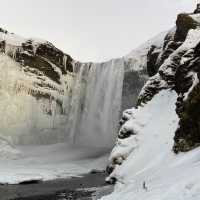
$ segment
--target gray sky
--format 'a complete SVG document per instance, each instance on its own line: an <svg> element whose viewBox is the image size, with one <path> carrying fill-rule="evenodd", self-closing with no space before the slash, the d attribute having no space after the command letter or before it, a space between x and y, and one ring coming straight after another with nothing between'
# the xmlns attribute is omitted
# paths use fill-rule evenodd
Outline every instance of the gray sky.
<svg viewBox="0 0 200 200"><path fill-rule="evenodd" d="M10 31L26 37L31 37L42 38L48 40L73 57L81 61L103 61L115 57L119 57L125 55L142 43L158 33L168 29L174 25L177 13L184 11L193 11L197 0L0 0L1 5L0 18L0 26Z"/></svg>

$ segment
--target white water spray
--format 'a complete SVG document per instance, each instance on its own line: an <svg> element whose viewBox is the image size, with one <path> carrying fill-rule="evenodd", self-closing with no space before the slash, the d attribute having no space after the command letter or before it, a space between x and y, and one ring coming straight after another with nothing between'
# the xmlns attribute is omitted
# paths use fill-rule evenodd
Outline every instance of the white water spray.
<svg viewBox="0 0 200 200"><path fill-rule="evenodd" d="M111 148L113 143L115 139L115 135L117 132L117 127L121 105L122 87L123 83L124 71L124 60L119 59L108 62L99 64L91 64L82 65L79 72L76 80L74 86L71 102L71 108L69 113L69 117L67 127L67 131L70 135L74 143L86 146L93 147L100 147Z"/></svg>

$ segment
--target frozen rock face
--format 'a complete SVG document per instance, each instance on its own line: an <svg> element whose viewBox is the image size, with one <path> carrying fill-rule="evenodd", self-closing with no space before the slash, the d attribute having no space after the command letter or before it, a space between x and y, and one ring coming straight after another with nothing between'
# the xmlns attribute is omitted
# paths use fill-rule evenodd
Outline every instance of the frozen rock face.
<svg viewBox="0 0 200 200"><path fill-rule="evenodd" d="M197 95L198 82L199 72L198 61L199 57L197 51L198 53L200 38L200 34L199 27L200 23L199 18L199 14L179 14L177 21L177 28L175 34L175 39L182 43L169 57L159 69L159 74L162 80L160 83L163 82L162 87L167 87L171 88L175 90L179 96L176 103L176 110L178 115L180 119L179 126L176 132L174 139L175 143L173 148L175 152L183 151L187 151L199 146L200 136L200 130L198 124L198 117L200 113L198 113L198 105L199 103Z"/></svg>
<svg viewBox="0 0 200 200"><path fill-rule="evenodd" d="M180 66L182 57L186 55L193 48L197 45L198 41L194 39L197 35L191 30L197 30L199 25L198 16L194 14L191 15L187 14L180 14L177 18L176 24L176 28L172 29L166 36L162 50L156 59L152 58L157 61L154 61L156 68L159 72L150 78L141 92L139 98L138 104L144 103L152 99L153 96L159 91L165 88L173 88L175 85L175 76L177 68Z"/></svg>
<svg viewBox="0 0 200 200"><path fill-rule="evenodd" d="M200 146L200 128L199 124L200 116L200 95L199 68L200 61L199 57L200 53L200 14L179 14L176 23L176 27L167 34L161 51L157 52L154 46L149 49L147 63L147 67L150 77L142 89L138 99L137 107L125 110L120 121L121 127L119 131L115 146L110 156L110 165L106 168L110 175L106 180L110 183L116 183L114 192L110 195L102 198L102 200L121 199L151 200L158 199L162 200L179 198L182 200L200 198L199 193L196 189L200 187L198 174L199 168L199 162L200 148L195 148ZM187 151L187 153L175 155L175 153ZM192 182L192 187L188 191L188 187Z"/></svg>
<svg viewBox="0 0 200 200"><path fill-rule="evenodd" d="M158 52L162 45L164 34L151 40L126 56L119 59L115 59L102 63L80 63L58 49L52 44L46 41L38 39L25 39L0 28L0 81L1 85L0 90L0 114L1 118L0 133L11 142L18 144L46 144L69 141L76 144L94 147L101 147L105 149L111 148L114 143L115 135L118 130L118 122L121 110L137 104L137 97L148 77L147 68L147 54L152 45L154 45L154 50Z"/></svg>
<svg viewBox="0 0 200 200"><path fill-rule="evenodd" d="M155 73L156 69L154 69L154 65L160 52L161 52L164 41L164 39L166 34L167 33L163 32L158 35L157 35L146 42L134 50L126 56L124 58L126 62L125 63L124 83L123 84L122 105L122 110L125 110L133 106L137 106L138 96L143 86L148 79L148 77L153 75Z"/></svg>
<svg viewBox="0 0 200 200"><path fill-rule="evenodd" d="M120 124L122 125L119 132L116 146L111 154L108 170L110 173L116 168L123 163L131 153L137 149L137 139L143 127L144 120L137 117L137 113L153 100L155 95L159 94L164 90L168 91L171 90L175 91L177 96L176 105L176 112L179 118L179 124L177 128L173 130L174 138L174 145L170 147L176 154L180 151L188 151L200 145L200 135L199 116L200 118L199 107L200 102L199 99L199 71L199 62L200 26L200 14L179 14L176 23L176 27L166 34L162 50L157 51L155 47L151 46L147 55L147 67L150 77L142 89L138 98L137 109L134 108L124 111ZM115 175L115 171L108 180L112 182L112 178L116 179ZM165 108L161 108L160 113ZM147 115L151 113L146 113Z"/></svg>

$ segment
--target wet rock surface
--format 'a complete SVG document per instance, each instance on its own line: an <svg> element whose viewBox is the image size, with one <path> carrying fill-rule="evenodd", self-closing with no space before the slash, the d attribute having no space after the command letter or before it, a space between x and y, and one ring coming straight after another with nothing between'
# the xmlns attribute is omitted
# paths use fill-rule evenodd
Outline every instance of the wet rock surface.
<svg viewBox="0 0 200 200"><path fill-rule="evenodd" d="M3 200L75 200L82 199L86 200L92 199L92 196L95 196L95 192L106 186L105 180L106 174L102 173L93 174L88 174L82 176L84 177L77 177L66 179L61 179L50 181L46 181L32 184L14 185L0 185L0 199ZM106 194L112 191L112 185L101 194L102 195Z"/></svg>

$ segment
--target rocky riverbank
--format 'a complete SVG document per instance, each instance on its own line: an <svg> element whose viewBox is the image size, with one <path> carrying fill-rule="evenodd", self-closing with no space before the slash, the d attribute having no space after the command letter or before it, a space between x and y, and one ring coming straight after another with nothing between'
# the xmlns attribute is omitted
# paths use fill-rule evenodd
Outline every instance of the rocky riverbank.
<svg viewBox="0 0 200 200"><path fill-rule="evenodd" d="M90 199L96 199L111 192L112 190L112 186L106 185L105 180L106 175L107 174L97 172L93 173L87 174L80 177L74 177L67 179L61 179L41 182L25 183L13 185L0 185L0 200L72 200L85 199L83 200Z"/></svg>

